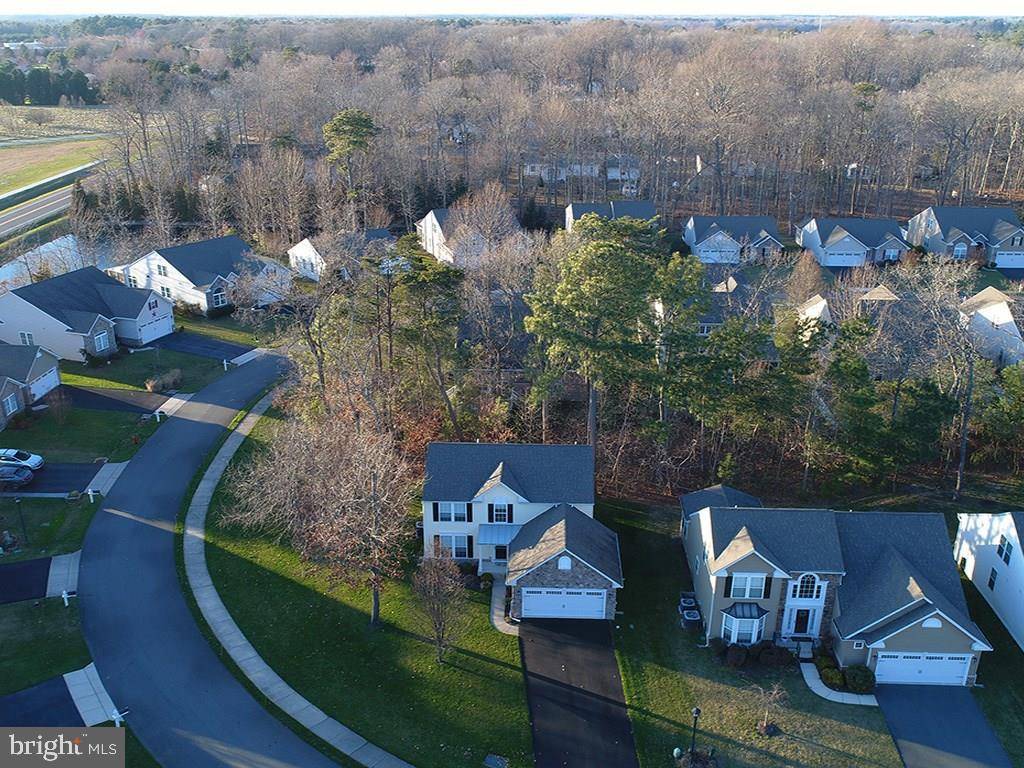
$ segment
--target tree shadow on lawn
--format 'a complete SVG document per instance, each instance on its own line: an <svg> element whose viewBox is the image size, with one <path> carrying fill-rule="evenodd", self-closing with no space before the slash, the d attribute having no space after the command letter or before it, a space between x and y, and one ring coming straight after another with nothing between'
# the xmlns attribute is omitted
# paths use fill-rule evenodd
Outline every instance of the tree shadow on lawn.
<svg viewBox="0 0 1024 768"><path fill-rule="evenodd" d="M206 549L211 575L228 609L253 646L278 674L315 705L362 736L422 768L448 768L453 765L480 764L490 751L509 756L516 767L530 765L531 739L521 667L500 657L501 648L483 639L483 649L467 641L452 649L448 664L436 664L432 642L415 624L408 585L397 583L383 590L381 601L382 625L369 627L370 592L328 581L322 570L302 564L294 553L266 539L247 538L245 533L232 529L212 532ZM473 636L479 635L481 620L492 633L486 607L473 602ZM487 655L492 646L499 656Z"/></svg>

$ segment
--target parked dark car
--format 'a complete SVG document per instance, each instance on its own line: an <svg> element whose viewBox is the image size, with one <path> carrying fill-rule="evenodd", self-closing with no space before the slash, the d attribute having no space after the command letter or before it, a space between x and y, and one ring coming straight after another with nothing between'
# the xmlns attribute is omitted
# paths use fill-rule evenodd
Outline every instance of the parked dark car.
<svg viewBox="0 0 1024 768"><path fill-rule="evenodd" d="M12 489L16 489L24 487L32 481L34 477L33 472L25 467L17 466L0 466L0 490Z"/></svg>

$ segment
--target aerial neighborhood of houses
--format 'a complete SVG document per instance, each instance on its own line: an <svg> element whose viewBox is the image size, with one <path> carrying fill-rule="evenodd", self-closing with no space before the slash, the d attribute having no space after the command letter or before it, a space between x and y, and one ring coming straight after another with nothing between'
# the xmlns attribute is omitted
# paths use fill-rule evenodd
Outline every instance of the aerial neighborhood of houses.
<svg viewBox="0 0 1024 768"><path fill-rule="evenodd" d="M993 643L972 618L959 574L973 583L1018 645L1024 648L1024 567L1020 562L1023 513L962 513L953 545L942 513L775 507L748 493L723 484L683 492L677 499L679 570L689 586L667 610L680 628L692 628L702 653L795 659L807 686L824 700L851 705L874 705L888 686L973 687ZM637 565L624 556L619 536L598 513L596 452L590 443L428 442L424 449L417 550L422 561L456 562L467 576L492 589L490 617L495 630L522 638L525 665L541 645L537 627L564 626L583 637L604 621L622 630L621 598ZM52 407L59 412L62 375L77 382L80 370L108 366L119 356L154 356L209 343L227 371L231 347L179 329L178 316L210 322L233 311L241 295L251 311L276 305L289 314L293 288L351 279L350 266L332 261L338 242L348 254L393 253L398 241L389 229L370 229L329 239L305 238L290 247L282 260L263 256L237 235L162 246L121 264L79 268L7 287L0 295L0 430L26 412ZM884 285L885 270L916 252L1007 270L1024 269L1024 229L1012 208L930 207L907 221L821 216L806 218L785 238L771 216L693 215L684 217L673 236L707 269L710 301L697 320L697 336L709 337L754 290L745 270L795 248L833 274L869 266L883 279L876 285L856 289L855 303L862 313L917 312L916 298ZM1024 346L1010 294L990 285L961 300L958 316L983 355L1001 369L1024 361ZM472 269L487 248L484 239L448 208L434 208L415 223L415 240L422 252L447 265ZM564 208L564 230L578 235L584 217L659 223L658 209L651 200L624 199L605 202L572 202ZM0 451L2 481L27 493L47 474L45 458L16 447ZM836 308L823 291L791 301L791 310L810 327L834 328ZM530 161L524 172L547 179L591 172ZM615 179L629 185L637 179L629 156L620 157ZM71 388L75 398L108 398L91 381ZM615 665L609 652L597 663Z"/></svg>

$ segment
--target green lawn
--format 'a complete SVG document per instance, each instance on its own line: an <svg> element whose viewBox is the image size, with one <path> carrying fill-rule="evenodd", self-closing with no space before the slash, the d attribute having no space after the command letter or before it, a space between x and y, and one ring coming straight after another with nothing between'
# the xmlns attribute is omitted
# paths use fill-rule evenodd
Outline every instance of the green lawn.
<svg viewBox="0 0 1024 768"><path fill-rule="evenodd" d="M679 518L676 509L648 509L635 505L608 501L598 504L598 517L619 533L626 587L619 594L619 609L625 613L617 622L616 648L641 768L667 766L672 748L688 744L692 707L699 706L702 712L697 744L714 748L721 765L737 768L786 767L827 768L865 766L898 768L902 765L879 709L835 704L823 700L808 691L797 670L738 673L719 664L707 649L698 648L698 635L680 630L676 608L680 591L690 587L689 576L677 536ZM784 733L773 738L760 737L754 729L760 712L750 684L770 682L781 678L789 694L789 706L773 717Z"/></svg>
<svg viewBox="0 0 1024 768"><path fill-rule="evenodd" d="M66 609L60 597L45 600L21 602L0 606L0 671L0 695L12 693L42 682L48 679L86 666L91 660L81 634L77 604L73 599Z"/></svg>
<svg viewBox="0 0 1024 768"><path fill-rule="evenodd" d="M3 447L17 448L40 454L49 462L90 462L105 456L111 461L123 461L128 459L158 426L154 421L142 422L138 414L80 409L70 409L64 424L58 424L50 412L41 414L26 428L7 427L2 438Z"/></svg>
<svg viewBox="0 0 1024 768"><path fill-rule="evenodd" d="M93 139L92 140L46 143L0 147L0 194L29 185L96 160L102 153L105 147L105 141Z"/></svg>
<svg viewBox="0 0 1024 768"><path fill-rule="evenodd" d="M175 314L175 322L187 331L219 339L228 342L248 346L258 346L265 345L272 332L271 324L267 323L256 327L242 323L232 315L209 319L188 314Z"/></svg>
<svg viewBox="0 0 1024 768"><path fill-rule="evenodd" d="M389 584L382 597L382 627L372 631L368 626L369 591L334 583L323 570L305 564L287 547L268 538L217 524L218 514L232 503L229 491L222 485L215 494L207 537L207 553L211 574L229 611L266 661L291 685L321 709L381 747L422 768L477 767L490 752L510 757L512 767L533 765L529 722L517 640L498 633L488 622L488 593L470 592L470 628L442 666L435 664L432 645L422 636L423 626L415 617L414 598L406 581ZM243 462L255 447L265 443L275 421L265 416L234 460Z"/></svg>
<svg viewBox="0 0 1024 768"><path fill-rule="evenodd" d="M183 392L196 392L224 374L222 363L214 359L163 349L153 349L133 353L99 366L91 367L81 363L61 361L61 379L66 384L85 387L105 387L138 390L146 390L145 381L175 369L181 372L181 382L177 389Z"/></svg>
<svg viewBox="0 0 1024 768"><path fill-rule="evenodd" d="M76 500L41 498L23 498L20 504L21 515L24 519L29 543L16 554L7 554L0 558L0 563L4 563L72 552L81 548L85 533L98 507L98 503L90 503L86 496ZM0 530L9 530L22 537L21 520L13 499L0 497Z"/></svg>

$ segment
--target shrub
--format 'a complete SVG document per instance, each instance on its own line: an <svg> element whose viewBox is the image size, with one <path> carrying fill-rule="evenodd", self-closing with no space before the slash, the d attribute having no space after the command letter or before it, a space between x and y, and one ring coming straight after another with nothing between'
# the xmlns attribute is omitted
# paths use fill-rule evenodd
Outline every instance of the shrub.
<svg viewBox="0 0 1024 768"><path fill-rule="evenodd" d="M182 381L182 370L175 368L165 373L162 377L163 389L173 389L179 387Z"/></svg>
<svg viewBox="0 0 1024 768"><path fill-rule="evenodd" d="M829 669L836 669L837 667L835 660L829 654L820 654L814 657L814 663L819 672Z"/></svg>
<svg viewBox="0 0 1024 768"><path fill-rule="evenodd" d="M725 654L727 646L724 640L719 637L714 637L709 641L708 645L715 657L720 658Z"/></svg>
<svg viewBox="0 0 1024 768"><path fill-rule="evenodd" d="M746 647L734 644L729 646L726 652L725 659L726 665L733 668L739 668L744 666L748 659L749 653Z"/></svg>
<svg viewBox="0 0 1024 768"><path fill-rule="evenodd" d="M848 667L845 671L845 680L847 688L854 693L869 693L875 688L875 677L873 671L862 665L855 665Z"/></svg>
<svg viewBox="0 0 1024 768"><path fill-rule="evenodd" d="M160 391L160 386L161 382L159 377L153 377L145 380L144 385L147 392L156 392Z"/></svg>
<svg viewBox="0 0 1024 768"><path fill-rule="evenodd" d="M760 651L758 658L759 663L765 666L772 667L779 667L786 666L792 659L792 653L787 649L779 646L769 645Z"/></svg>
<svg viewBox="0 0 1024 768"><path fill-rule="evenodd" d="M844 682L844 677L842 672L835 668L827 668L820 671L821 680L827 687L838 690L843 688Z"/></svg>

